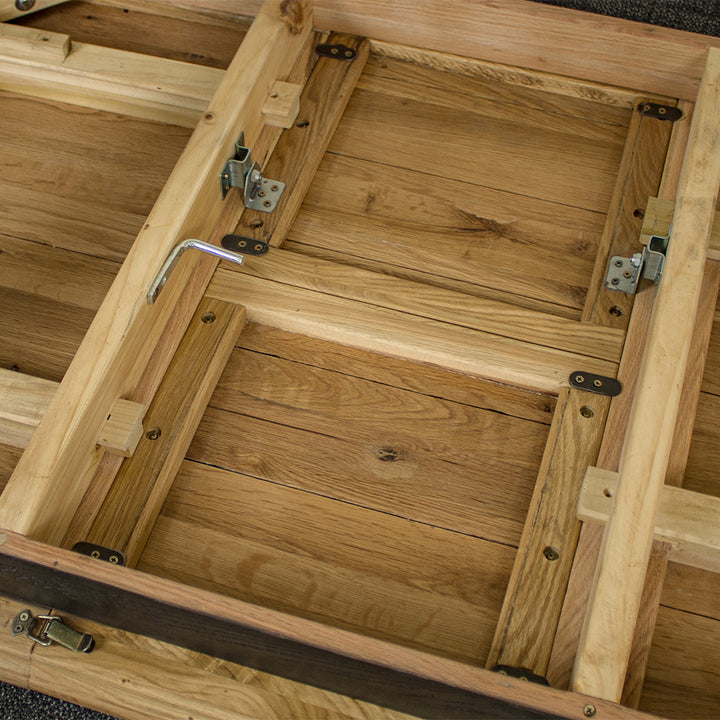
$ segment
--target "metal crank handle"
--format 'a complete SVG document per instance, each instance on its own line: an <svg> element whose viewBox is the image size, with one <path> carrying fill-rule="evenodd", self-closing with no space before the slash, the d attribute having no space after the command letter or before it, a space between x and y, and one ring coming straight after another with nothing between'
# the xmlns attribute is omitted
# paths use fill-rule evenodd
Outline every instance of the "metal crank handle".
<svg viewBox="0 0 720 720"><path fill-rule="evenodd" d="M243 263L243 255L197 239L186 239L180 243L172 250L152 284L146 296L148 304L154 304L159 294L177 263L182 254L189 249L196 249L222 259L239 264Z"/></svg>

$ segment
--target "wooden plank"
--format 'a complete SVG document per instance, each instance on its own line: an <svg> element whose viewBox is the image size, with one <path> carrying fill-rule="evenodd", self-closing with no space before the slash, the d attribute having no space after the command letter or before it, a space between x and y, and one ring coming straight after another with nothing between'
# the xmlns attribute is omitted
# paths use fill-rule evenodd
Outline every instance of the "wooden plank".
<svg viewBox="0 0 720 720"><path fill-rule="evenodd" d="M667 28L541 5L525 0L507 0L500 5L489 0L479 0L470 7L462 0L452 0L439 7L431 1L395 8L390 16L383 0L315 0L316 24L318 28L355 34L390 43L396 43L526 68L674 97L693 100L697 93L708 47L720 47L718 39ZM180 5L253 15L260 0L161 0L157 2L167 6ZM595 39L591 47L586 46L588 36Z"/></svg>
<svg viewBox="0 0 720 720"><path fill-rule="evenodd" d="M70 39L67 35L12 25L0 26L0 88L15 92L143 118L194 129L223 77L223 70L178 61L77 42L69 52Z"/></svg>
<svg viewBox="0 0 720 720"><path fill-rule="evenodd" d="M577 369L581 356L532 345L360 302L339 298L258 278L245 274L219 269L207 291L210 296L243 305L247 311L249 320L281 329L390 355L438 365L445 368L545 392L557 392L572 371ZM582 365L587 371L613 377L617 369L613 363L582 357Z"/></svg>
<svg viewBox="0 0 720 720"><path fill-rule="evenodd" d="M0 369L0 442L14 447L25 448L48 407L58 383L3 369Z"/></svg>
<svg viewBox="0 0 720 720"><path fill-rule="evenodd" d="M654 534L657 539L671 544L670 559L680 563L720 572L720 498L716 498L666 484L662 490L654 527ZM577 508L578 517L582 520L603 524L607 523L613 508L613 498L617 495L618 479L617 473L590 467L586 472Z"/></svg>
<svg viewBox="0 0 720 720"><path fill-rule="evenodd" d="M0 499L0 523L36 537L60 541L101 457L90 445L115 398L132 392L192 269L192 262L185 262L165 288L158 303L149 307L145 299L148 287L171 249L186 237L203 236L220 216L222 201L215 181L242 128L250 145L256 141L262 122L260 109L270 83L289 73L309 34L310 15L300 2L282 6L275 0L269 0L252 27L186 149L111 288L48 411ZM200 297L205 275L195 276L195 297ZM61 513L51 500L60 494L65 498Z"/></svg>
<svg viewBox="0 0 720 720"><path fill-rule="evenodd" d="M574 687L608 698L620 699L653 535L653 519L665 475L699 298L708 240L716 206L720 176L720 129L715 126L720 105L720 50L710 50L704 84L696 105L676 207L673 236L656 300L619 470L621 479L613 515L606 529L574 673Z"/></svg>
<svg viewBox="0 0 720 720"><path fill-rule="evenodd" d="M21 687L27 687L30 672L31 654L31 648L28 644L16 642L16 638L12 637L10 631L12 621L18 613L27 608L26 604L0 597L0 625L4 630L2 641L2 651L0 655L0 672L4 682L8 682ZM32 608L37 613L47 612L47 608L40 609Z"/></svg>
<svg viewBox="0 0 720 720"><path fill-rule="evenodd" d="M139 557L216 384L246 320L242 308L204 299L199 305L148 411L144 422L148 432L132 458L122 465L85 539L91 542L123 552L128 565L133 566Z"/></svg>
<svg viewBox="0 0 720 720"><path fill-rule="evenodd" d="M275 152L264 170L267 177L282 177L286 184L286 190L279 202L277 210L271 214L252 211L244 213L236 230L243 235L262 239L277 247L281 246L296 218L305 197L365 65L369 52L368 42L351 36L333 34L328 39L329 43L346 45L358 53L352 62L339 62L331 58L320 58L303 91L300 101L302 116L296 125L282 134Z"/></svg>
<svg viewBox="0 0 720 720"><path fill-rule="evenodd" d="M280 250L276 250L262 257L247 257L241 272L257 277L299 287L337 297L346 298L473 329L541 346L613 362L619 361L624 337L622 330L585 324L552 315L511 306L500 302L470 297L464 294L338 263L333 263Z"/></svg>
<svg viewBox="0 0 720 720"><path fill-rule="evenodd" d="M329 250L341 253L343 263L361 265L365 260L374 260L379 270L406 277L417 273L424 283L449 286L460 280L472 292L513 304L551 302L548 312L561 312L563 307L571 307L578 318L585 298L604 221L603 215L496 190L475 183L446 179L440 183L417 170L389 167L385 164L330 154L324 158L298 217L288 236L294 251L317 256ZM558 255L572 256L560 278L555 270Z"/></svg>
<svg viewBox="0 0 720 720"><path fill-rule="evenodd" d="M16 7L15 0L3 0L0 3L0 23L23 15L29 12L35 12L42 9L65 2L67 0L35 0L31 8L27 10L21 10Z"/></svg>
<svg viewBox="0 0 720 720"><path fill-rule="evenodd" d="M720 496L720 489L715 469L720 466L720 446L718 442L718 429L717 418L720 411L720 397L712 394L702 393L698 407L692 443L683 484L689 489L717 497Z"/></svg>
<svg viewBox="0 0 720 720"><path fill-rule="evenodd" d="M469 383L466 376L427 365L414 363L291 333L284 332L275 328L249 323L239 339L238 347L265 355L273 356L305 364L401 389L428 394L481 409L486 409L548 425L550 424L555 407L555 396L527 391L507 385L476 379Z"/></svg>
<svg viewBox="0 0 720 720"><path fill-rule="evenodd" d="M717 592L718 574L679 563L669 562L667 572L662 590L661 602L663 606L715 619L720 621L720 597Z"/></svg>
<svg viewBox="0 0 720 720"><path fill-rule="evenodd" d="M440 106L421 97L389 103L386 93L367 77L368 88L356 90L329 147L330 152L420 172L426 175L426 185L447 178L602 213L607 211L625 140L625 128L560 115L506 103L483 102L468 110L448 104ZM442 127L453 127L453 133L437 132Z"/></svg>
<svg viewBox="0 0 720 720"><path fill-rule="evenodd" d="M654 235L666 237L670 231L675 205L675 201L651 197L648 201L643 220L642 234L648 237ZM720 212L716 212L711 231L708 253L710 259L720 260Z"/></svg>
<svg viewBox="0 0 720 720"><path fill-rule="evenodd" d="M194 462L184 463L138 565L138 570L351 631L474 664L483 662L488 651L515 549L405 519L310 492L305 492Z"/></svg>
<svg viewBox="0 0 720 720"><path fill-rule="evenodd" d="M546 426L443 400L429 390L411 392L334 372L299 363L243 351L234 352L187 456L198 461L388 513L512 545L517 544L548 431ZM474 379L465 377L465 384L471 391Z"/></svg>
<svg viewBox="0 0 720 720"><path fill-rule="evenodd" d="M91 620L113 625L216 656L404 712L416 712L427 718L475 718L489 715L496 718L535 720L559 717L577 720L588 704L607 720L640 720L648 716L602 700L528 683L457 662L352 633L203 591L106 563L37 542L11 532L3 532L0 553L0 593L24 597L62 612L70 603L77 613Z"/></svg>
<svg viewBox="0 0 720 720"><path fill-rule="evenodd" d="M657 194L660 185L665 159L673 125L669 122L643 116L635 112L631 123L617 180L611 201L603 236L597 256L583 315L584 320L614 327L627 328L633 296L606 288L604 283L610 257L615 255L630 256L639 249L639 236L642 224L642 214L648 197Z"/></svg>
<svg viewBox="0 0 720 720"><path fill-rule="evenodd" d="M498 664L527 669L543 677L546 673L580 530L575 513L579 494L579 480L589 459L597 458L610 400L604 397L589 396L586 392L567 389L561 393L534 490L523 533L487 663L488 669Z"/></svg>
<svg viewBox="0 0 720 720"><path fill-rule="evenodd" d="M3 490L23 451L7 445L0 444L0 493Z"/></svg>
<svg viewBox="0 0 720 720"><path fill-rule="evenodd" d="M720 689L710 668L717 667L718 657L718 620L661 607L654 638L655 642L650 655L645 690L641 703L643 711L684 720L715 716L720 702Z"/></svg>

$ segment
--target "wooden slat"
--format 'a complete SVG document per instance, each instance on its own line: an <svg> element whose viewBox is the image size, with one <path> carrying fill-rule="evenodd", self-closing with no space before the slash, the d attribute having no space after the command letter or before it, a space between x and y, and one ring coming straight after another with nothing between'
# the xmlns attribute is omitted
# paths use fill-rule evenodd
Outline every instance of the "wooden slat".
<svg viewBox="0 0 720 720"><path fill-rule="evenodd" d="M20 448L25 448L48 407L57 387L57 383L0 368L0 443Z"/></svg>
<svg viewBox="0 0 720 720"><path fill-rule="evenodd" d="M720 499L665 484L662 490L654 527L654 535L657 539L672 544L670 559L677 562L720 572ZM578 517L582 520L606 524L612 511L613 499L617 492L618 474L591 467L586 472L577 508Z"/></svg>
<svg viewBox="0 0 720 720"><path fill-rule="evenodd" d="M257 139L262 124L261 107L269 84L289 73L308 36L311 22L308 10L300 2L288 5L269 0L252 27L181 158L96 317L48 411L0 499L0 523L33 536L60 541L101 457L90 445L115 398L132 392L193 267L191 262L184 263L165 288L157 305L148 306L144 295L168 253L183 238L205 235L220 214L222 204L216 181L220 170L231 151L242 127L250 145ZM197 298L201 295L204 275L195 276ZM60 495L64 498L61 513L52 500Z"/></svg>
<svg viewBox="0 0 720 720"><path fill-rule="evenodd" d="M557 392L580 361L587 371L608 376L615 375L616 366L612 363L536 346L360 302L339 298L254 277L246 274L219 269L207 291L210 296L243 305L248 310L248 320L286 330L390 355L438 365L445 368L541 391Z"/></svg>
<svg viewBox="0 0 720 720"><path fill-rule="evenodd" d="M720 50L710 50L703 84L695 110L674 219L673 241L669 249L662 282L659 287L620 466L620 483L614 512L606 529L574 673L574 688L617 700L621 695L653 534L653 519L664 480L696 314L710 231L714 217L720 179L720 127L716 124L720 103Z"/></svg>
<svg viewBox="0 0 720 720"><path fill-rule="evenodd" d="M635 111L629 130L624 153L609 210L601 244L597 255L589 292L583 312L583 319L612 327L627 328L633 296L606 288L604 283L610 257L615 255L629 256L640 250L639 243L643 212L648 197L658 193L673 123L643 116ZM686 117L677 122L690 122Z"/></svg>
<svg viewBox="0 0 720 720"><path fill-rule="evenodd" d="M144 438L132 458L123 464L88 533L87 541L124 552L128 566L135 565L198 425L217 382L245 321L243 309L216 301L202 300L145 417L145 423L149 436Z"/></svg>
<svg viewBox="0 0 720 720"><path fill-rule="evenodd" d="M0 26L0 88L20 93L148 119L194 129L223 77L223 70L83 43L74 42L69 53L70 38L66 35L12 25Z"/></svg>
<svg viewBox="0 0 720 720"><path fill-rule="evenodd" d="M466 376L431 366L375 354L367 351L331 343L265 326L249 323L237 343L240 348L305 364L310 363L317 367L401 389L427 394L474 407L499 412L509 416L522 418L549 425L555 408L555 396L533 392L502 384L475 379L469 384Z"/></svg>
<svg viewBox="0 0 720 720"><path fill-rule="evenodd" d="M271 214L254 211L244 212L236 231L243 235L262 239L277 247L282 245L299 211L303 201L365 65L369 52L368 42L355 37L333 34L328 39L329 43L346 45L357 52L357 57L351 62L339 62L330 58L320 58L301 95L299 111L303 114L296 125L282 134L275 152L264 169L265 176L273 178L282 177L287 186L276 211Z"/></svg>
<svg viewBox="0 0 720 720"><path fill-rule="evenodd" d="M560 397L536 483L521 540L486 667L492 668L497 664L525 668L545 677L580 530L575 511L579 495L579 481L587 462L597 457L610 401L604 397L595 397L578 390L564 390Z"/></svg>
<svg viewBox="0 0 720 720"><path fill-rule="evenodd" d="M336 500L193 462L185 462L137 567L142 571L341 628L474 664L483 662L487 654L515 549ZM250 438L238 432L238 443L250 442ZM343 482L342 468L338 468L337 482Z"/></svg>
<svg viewBox="0 0 720 720"><path fill-rule="evenodd" d="M263 257L248 257L242 267L241 272L262 278L335 296L364 302L537 345L613 362L619 361L624 336L622 331L573 321L543 313L511 306L500 302L471 297L467 295L337 263L333 263L280 250L276 250Z"/></svg>
<svg viewBox="0 0 720 720"><path fill-rule="evenodd" d="M510 720L563 717L576 720L589 703L606 720L641 720L645 715L602 700L524 682L461 663L323 625L197 589L189 589L177 583L48 546L8 531L0 534L0 591L4 594L23 594L30 601L63 610L70 604L82 616L193 649L369 701L405 712L421 713L425 718L477 718L483 715Z"/></svg>
<svg viewBox="0 0 720 720"><path fill-rule="evenodd" d="M691 100L695 98L709 46L720 47L717 39L681 31L581 12L549 7L525 0L506 0L501 5L489 0L479 0L470 6L462 0L451 0L440 6L430 1L397 6L390 15L383 0L315 0L316 24L318 28L360 35L391 43L396 43L552 73ZM257 0L157 0L167 6L181 5L249 14L253 14L259 4ZM593 37L592 47L588 47L587 37Z"/></svg>

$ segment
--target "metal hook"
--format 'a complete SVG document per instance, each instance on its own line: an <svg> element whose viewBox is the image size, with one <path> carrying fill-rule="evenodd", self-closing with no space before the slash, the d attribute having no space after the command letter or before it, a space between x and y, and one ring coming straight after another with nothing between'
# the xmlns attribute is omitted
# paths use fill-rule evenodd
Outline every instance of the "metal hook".
<svg viewBox="0 0 720 720"><path fill-rule="evenodd" d="M243 255L239 254L197 239L186 239L180 243L172 250L152 284L146 296L148 304L154 304L154 303L179 259L185 251L193 248L225 260L238 264L242 264L244 260Z"/></svg>

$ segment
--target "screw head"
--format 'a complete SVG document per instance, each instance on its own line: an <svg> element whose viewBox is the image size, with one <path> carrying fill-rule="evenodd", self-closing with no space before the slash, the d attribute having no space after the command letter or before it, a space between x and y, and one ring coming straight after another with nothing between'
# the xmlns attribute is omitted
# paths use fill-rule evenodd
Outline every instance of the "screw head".
<svg viewBox="0 0 720 720"><path fill-rule="evenodd" d="M588 406L583 406L580 410L580 412L581 416L587 419L594 417L594 410Z"/></svg>
<svg viewBox="0 0 720 720"><path fill-rule="evenodd" d="M620 317L623 315L623 311L620 307L616 306L612 306L609 310L609 314L614 317Z"/></svg>
<svg viewBox="0 0 720 720"><path fill-rule="evenodd" d="M29 620L30 616L28 612L23 612L19 615L19 619L23 622L27 622Z"/></svg>
<svg viewBox="0 0 720 720"><path fill-rule="evenodd" d="M201 319L203 323L208 324L215 322L216 316L214 312L208 312L203 314Z"/></svg>
<svg viewBox="0 0 720 720"><path fill-rule="evenodd" d="M17 10L22 11L27 11L33 8L35 4L35 0L15 0L15 6Z"/></svg>
<svg viewBox="0 0 720 720"><path fill-rule="evenodd" d="M596 708L593 704L588 704L583 708L583 712L584 716L589 717L593 717L596 713Z"/></svg>
<svg viewBox="0 0 720 720"><path fill-rule="evenodd" d="M544 547L543 554L548 561L553 562L558 560L560 556L558 550L550 546Z"/></svg>
<svg viewBox="0 0 720 720"><path fill-rule="evenodd" d="M146 432L146 438L149 440L154 440L158 439L161 435L161 431L159 427L155 427Z"/></svg>

